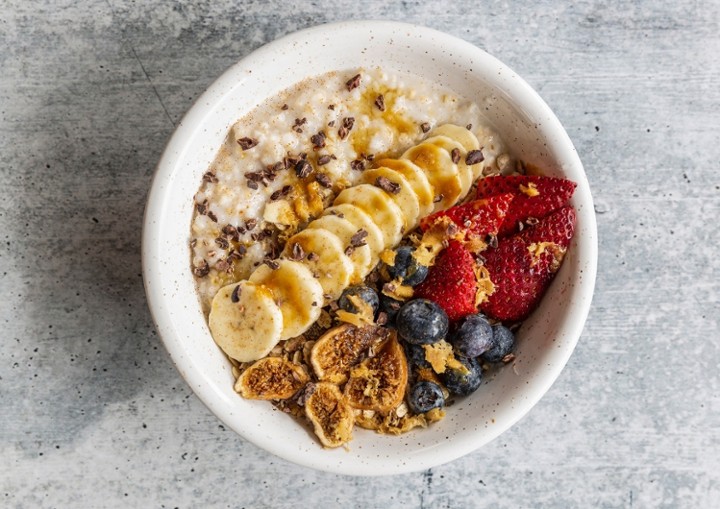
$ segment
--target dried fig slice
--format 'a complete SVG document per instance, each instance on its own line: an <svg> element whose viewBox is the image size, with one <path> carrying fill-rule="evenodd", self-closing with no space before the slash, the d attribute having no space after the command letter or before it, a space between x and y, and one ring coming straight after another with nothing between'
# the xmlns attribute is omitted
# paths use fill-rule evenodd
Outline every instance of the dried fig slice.
<svg viewBox="0 0 720 509"><path fill-rule="evenodd" d="M318 379L337 384L342 384L347 381L351 368L360 362L370 348L379 345L390 337L390 330L380 326L370 325L359 327L348 324L344 324L327 331L315 344L311 352L310 360Z"/></svg>
<svg viewBox="0 0 720 509"><path fill-rule="evenodd" d="M354 412L337 386L327 382L320 382L308 386L306 390L310 393L305 400L305 414L314 426L314 430L320 441L325 447L332 448L340 446L352 439L352 430L354 423Z"/></svg>
<svg viewBox="0 0 720 509"><path fill-rule="evenodd" d="M283 358L277 357L266 357L255 362L242 373L235 384L235 390L247 399L272 400L288 399L298 392L309 380L309 376L302 367Z"/></svg>
<svg viewBox="0 0 720 509"><path fill-rule="evenodd" d="M349 379L345 387L345 395L348 401L353 407L364 410L374 410L380 412L388 412L398 406L403 399L406 388L408 377L407 361L403 349L398 342L395 331L391 331L391 336L380 348L376 355L365 360L351 370Z"/></svg>

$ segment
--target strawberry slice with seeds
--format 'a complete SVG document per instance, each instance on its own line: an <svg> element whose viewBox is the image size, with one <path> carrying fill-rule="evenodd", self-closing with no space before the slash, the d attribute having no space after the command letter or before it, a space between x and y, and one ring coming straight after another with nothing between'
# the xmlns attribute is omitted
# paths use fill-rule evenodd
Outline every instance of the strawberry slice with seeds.
<svg viewBox="0 0 720 509"><path fill-rule="evenodd" d="M446 312L450 321L455 321L469 314L476 312L475 299L477 288L477 284L475 272L475 261L472 255L460 241L450 240L448 246L438 256L434 265L430 267L427 278L415 289L414 296L427 299L435 302Z"/></svg>
<svg viewBox="0 0 720 509"><path fill-rule="evenodd" d="M518 224L531 218L538 221L568 203L577 185L576 183L566 179L533 175L525 175L503 176L499 175L487 177L479 180L477 188L476 198L486 198L507 193L513 193L515 197L511 204L499 229L498 236L502 237L510 235L519 229Z"/></svg>
<svg viewBox="0 0 720 509"><path fill-rule="evenodd" d="M466 238L473 237L484 239L488 235L497 235L499 229L514 198L514 193L503 193L486 198L475 200L461 205L457 205L446 210L440 211L423 218L420 223L421 228L424 232L442 217L447 217L458 227L459 231L464 231Z"/></svg>
<svg viewBox="0 0 720 509"><path fill-rule="evenodd" d="M480 306L481 311L490 317L503 321L519 321L524 319L535 309L561 264L574 232L576 217L575 210L570 206L565 206L541 220L534 226L528 228L512 236L500 239L497 248L487 250L483 254L485 265L495 289Z"/></svg>

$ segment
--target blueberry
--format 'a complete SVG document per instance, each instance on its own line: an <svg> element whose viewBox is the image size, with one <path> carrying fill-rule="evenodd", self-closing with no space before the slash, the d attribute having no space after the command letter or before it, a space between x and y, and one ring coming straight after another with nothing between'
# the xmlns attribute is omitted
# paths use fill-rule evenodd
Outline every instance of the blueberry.
<svg viewBox="0 0 720 509"><path fill-rule="evenodd" d="M447 315L444 310L435 303L425 299L417 299L408 302L402 306L396 317L396 324L398 332L403 339L410 343L417 344L432 344L444 338L447 334L449 327L449 320Z"/></svg>
<svg viewBox="0 0 720 509"><path fill-rule="evenodd" d="M404 341L403 342L404 348L410 369L412 370L415 368L429 368L430 366L425 357L425 349L421 345L417 345Z"/></svg>
<svg viewBox="0 0 720 509"><path fill-rule="evenodd" d="M403 285L410 286L415 286L422 282L426 277L428 273L428 267L420 264L417 261L412 255L414 248L407 246L401 246L395 252L394 265L387 265L387 272L391 279L400 279Z"/></svg>
<svg viewBox="0 0 720 509"><path fill-rule="evenodd" d="M403 302L392 298L382 294L380 296L380 310L386 313L388 318L388 323L390 324L394 322L398 312L402 306Z"/></svg>
<svg viewBox="0 0 720 509"><path fill-rule="evenodd" d="M468 315L459 326L454 335L452 341L453 345L459 353L467 357L476 357L491 349L495 344L493 341L493 330L486 318L482 314Z"/></svg>
<svg viewBox="0 0 720 509"><path fill-rule="evenodd" d="M339 308L351 313L358 313L359 311L349 298L349 296L356 296L371 306L373 310L373 316L377 311L380 304L378 296L375 290L366 286L359 285L349 287L343 291L338 301Z"/></svg>
<svg viewBox="0 0 720 509"><path fill-rule="evenodd" d="M499 362L513 350L515 340L514 335L507 327L500 324L492 326L493 332L493 347L484 353L482 357L485 361L492 362Z"/></svg>
<svg viewBox="0 0 720 509"><path fill-rule="evenodd" d="M444 373L440 375L443 382L449 391L453 394L460 396L464 396L470 394L480 387L482 380L482 370L479 363L476 359L460 356L455 357L467 368L468 372L464 373L460 370L456 368L447 368Z"/></svg>
<svg viewBox="0 0 720 509"><path fill-rule="evenodd" d="M408 404L412 413L419 414L427 412L434 408L440 408L444 406L445 402L441 387L435 383L428 381L420 381L411 387L408 393Z"/></svg>

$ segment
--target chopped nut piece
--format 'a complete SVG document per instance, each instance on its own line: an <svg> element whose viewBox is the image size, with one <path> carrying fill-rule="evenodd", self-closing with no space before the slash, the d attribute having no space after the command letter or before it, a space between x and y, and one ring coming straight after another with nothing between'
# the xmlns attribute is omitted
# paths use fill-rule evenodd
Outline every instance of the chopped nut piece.
<svg viewBox="0 0 720 509"><path fill-rule="evenodd" d="M423 123L422 123L420 127L423 133L426 133L430 131L431 127L429 123L425 122Z"/></svg>

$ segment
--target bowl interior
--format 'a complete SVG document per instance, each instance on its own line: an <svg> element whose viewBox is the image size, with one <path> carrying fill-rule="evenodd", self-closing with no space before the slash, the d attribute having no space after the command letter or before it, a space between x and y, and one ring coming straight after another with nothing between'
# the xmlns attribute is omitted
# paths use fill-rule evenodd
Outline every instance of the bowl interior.
<svg viewBox="0 0 720 509"><path fill-rule="evenodd" d="M338 473L374 475L420 470L455 459L489 442L523 416L549 388L567 361L582 330L592 297L596 264L596 230L592 201L582 165L565 131L548 107L520 77L494 58L466 42L426 28L391 22L350 22L317 27L287 36L254 52L223 74L192 107L171 139L158 166L147 205L143 241L143 267L149 303L161 337L183 377L202 400L225 423L248 440L281 457L304 465ZM233 391L233 378L227 360L213 342L200 307L189 265L188 241L194 194L231 125L255 105L303 78L334 70L348 69L375 66L418 75L447 86L484 107L487 120L517 156L541 167L549 174L568 177L579 184L572 202L578 212L578 229L568 256L539 309L527 320L518 335L516 367L499 370L476 393L450 407L444 420L428 428L395 438L357 429L348 450L323 450L309 430L268 403L244 400Z"/></svg>

